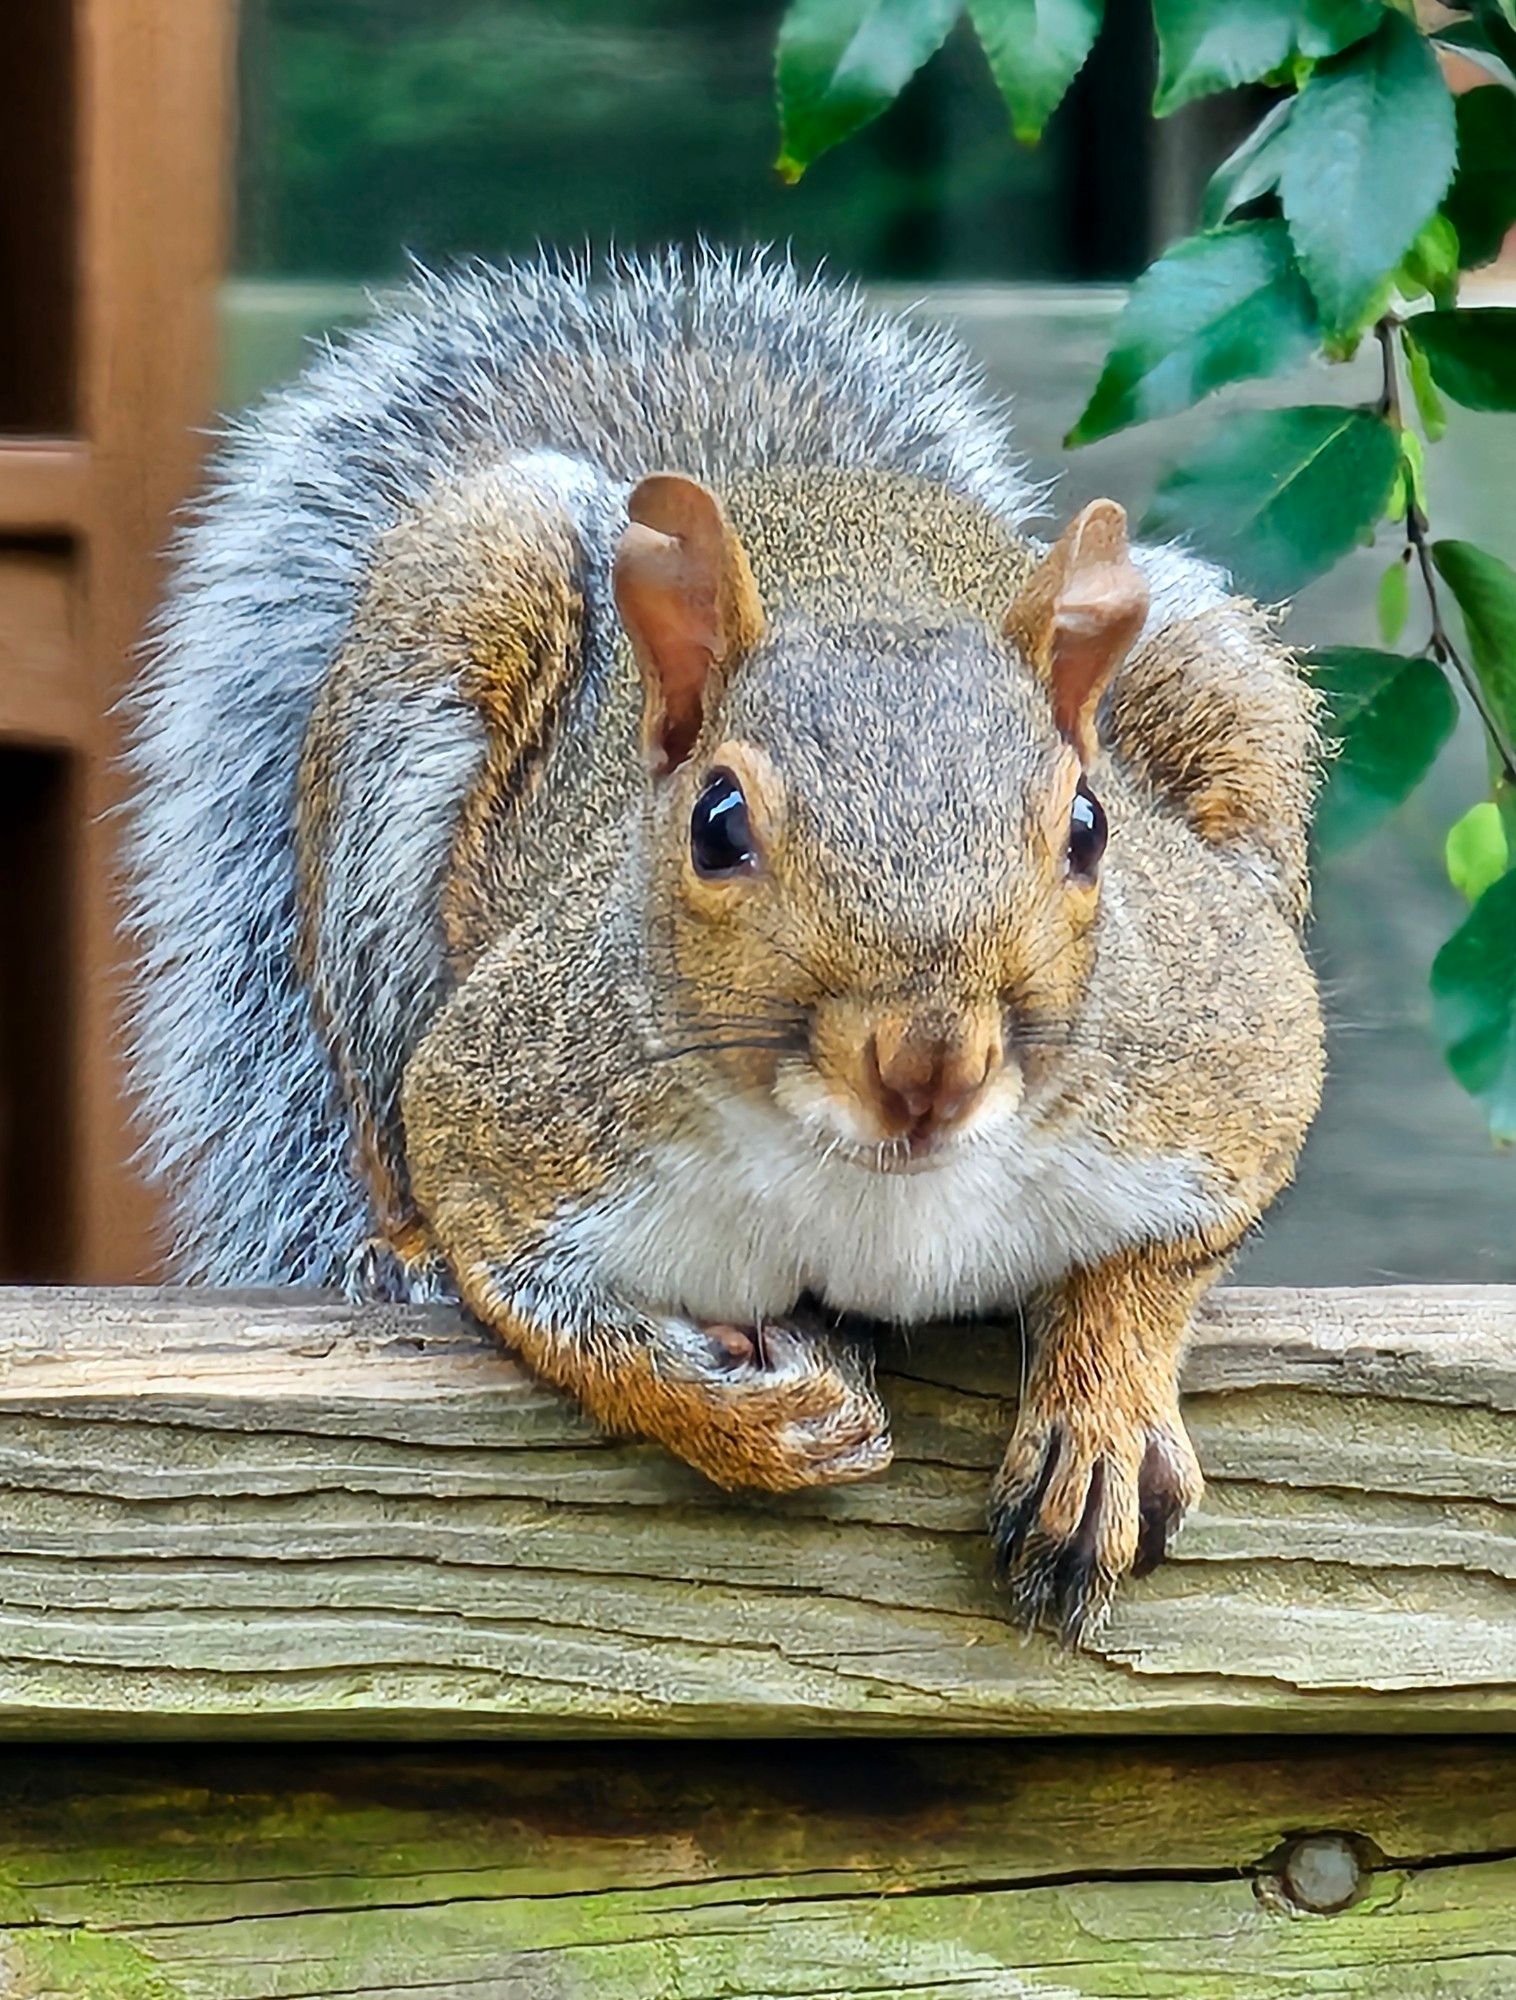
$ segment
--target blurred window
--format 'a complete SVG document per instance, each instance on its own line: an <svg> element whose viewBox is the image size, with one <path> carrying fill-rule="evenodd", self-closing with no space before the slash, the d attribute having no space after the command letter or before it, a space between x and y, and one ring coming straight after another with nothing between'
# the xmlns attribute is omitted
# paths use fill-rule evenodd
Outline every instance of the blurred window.
<svg viewBox="0 0 1516 2000"><path fill-rule="evenodd" d="M471 253L518 254L539 243L642 246L706 234L728 241L789 240L804 259L825 255L875 278L1126 276L1142 264L1145 231L1110 229L1109 216L1141 217L1147 188L1147 122L1130 77L1151 66L1146 8L1116 3L1096 55L1038 149L1016 146L978 45L961 26L886 118L815 166L798 189L784 189L771 169L777 141L772 66L782 0L244 0L238 264L244 273L286 277L371 277L396 269L402 249L434 261Z"/></svg>

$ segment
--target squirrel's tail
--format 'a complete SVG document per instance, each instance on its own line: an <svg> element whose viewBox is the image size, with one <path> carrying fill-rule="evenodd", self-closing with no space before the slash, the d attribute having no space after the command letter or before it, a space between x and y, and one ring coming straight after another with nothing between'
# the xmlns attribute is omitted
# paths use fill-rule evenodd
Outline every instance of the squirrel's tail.
<svg viewBox="0 0 1516 2000"><path fill-rule="evenodd" d="M134 697L128 921L142 955L132 1054L149 1170L173 1197L176 1275L215 1284L336 1283L373 1227L342 1096L296 965L296 783L308 721L352 622L380 538L444 480L513 455L546 450L584 464L611 487L668 466L707 478L756 464L868 466L919 473L1019 517L1035 497L1005 453L1006 429L970 362L947 336L873 311L855 291L802 278L784 258L706 252L617 265L597 284L586 266L549 261L417 280L395 307L324 355L234 433L178 546L175 580ZM416 994L436 994L446 981L442 941L390 937L435 885L439 856L420 834L389 849L415 878L361 913L375 967L406 951ZM346 1041L394 1068L402 1030L383 1016L383 981L355 976ZM453 825L469 784L462 769L444 774L457 797L428 800L427 824Z"/></svg>
<svg viewBox="0 0 1516 2000"><path fill-rule="evenodd" d="M314 384L276 402L222 454L196 517L179 538L173 588L151 638L152 659L130 696L133 798L128 843L127 923L140 955L131 1055L147 1170L172 1201L172 1276L216 1285L331 1284L345 1251L364 1236L365 1197L351 1170L344 1114L291 957L296 922L293 787L310 707L347 623L374 526L319 448L323 391Z"/></svg>

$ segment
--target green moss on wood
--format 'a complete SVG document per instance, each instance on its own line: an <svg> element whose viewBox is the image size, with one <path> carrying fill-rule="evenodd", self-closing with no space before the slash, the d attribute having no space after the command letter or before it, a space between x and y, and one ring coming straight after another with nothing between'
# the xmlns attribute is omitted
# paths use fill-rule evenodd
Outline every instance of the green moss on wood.
<svg viewBox="0 0 1516 2000"><path fill-rule="evenodd" d="M10 1920L0 1931L5 2000L273 2000L358 1993L417 2000L877 2000L887 1995L999 2000L1510 2000L1516 1979L1516 1743L1402 1739L1357 1747L1318 1743L732 1746L419 1751L0 1752L0 1868ZM1349 1835L1367 1870L1359 1897L1330 1918L1292 1906L1280 1867L1285 1835L1312 1827Z"/></svg>
<svg viewBox="0 0 1516 2000"><path fill-rule="evenodd" d="M187 2000L187 1989L167 1976L162 1968L130 1938L102 1935L89 1929L0 1931L0 1979L9 1978L0 1988L8 2000L80 2000Z"/></svg>

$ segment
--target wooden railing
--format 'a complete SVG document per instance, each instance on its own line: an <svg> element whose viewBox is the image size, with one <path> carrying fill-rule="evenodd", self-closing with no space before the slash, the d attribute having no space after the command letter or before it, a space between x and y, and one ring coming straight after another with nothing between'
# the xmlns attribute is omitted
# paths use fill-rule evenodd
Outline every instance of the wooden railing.
<svg viewBox="0 0 1516 2000"><path fill-rule="evenodd" d="M1222 1292L1208 1310L1186 1366L1187 1415L1209 1477L1207 1497L1166 1566L1121 1594L1105 1632L1080 1654L1015 1634L1001 1616L982 1529L985 1488L1014 1413L1015 1338L994 1330L922 1332L882 1353L898 1458L878 1482L775 1501L723 1496L650 1447L608 1441L446 1309L353 1310L314 1298L150 1292L0 1292L0 1732L28 1743L0 1752L0 1994L391 1995L986 1995L1508 1995L1516 1990L1516 1743L1496 1736L1516 1723L1516 1289ZM152 1748L142 1738L322 1738L320 1746ZM552 1746L460 1746L461 1738L555 1738Z"/></svg>

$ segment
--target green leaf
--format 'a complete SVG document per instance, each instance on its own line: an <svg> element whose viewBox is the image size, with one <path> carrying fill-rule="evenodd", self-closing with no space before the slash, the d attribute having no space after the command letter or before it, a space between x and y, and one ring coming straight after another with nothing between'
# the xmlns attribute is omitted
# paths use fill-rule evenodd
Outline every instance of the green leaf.
<svg viewBox="0 0 1516 2000"><path fill-rule="evenodd" d="M1334 54L1373 31L1382 13L1378 0L1225 0L1154 0L1153 10L1160 46L1160 75L1153 109L1164 116L1191 100L1260 79L1299 56L1318 58Z"/></svg>
<svg viewBox="0 0 1516 2000"><path fill-rule="evenodd" d="M1377 619L1381 637L1386 645L1393 646L1399 639L1409 616L1410 596L1408 566L1403 554L1384 571L1377 597Z"/></svg>
<svg viewBox="0 0 1516 2000"><path fill-rule="evenodd" d="M1457 701L1441 669L1429 659L1346 646L1312 654L1307 669L1326 703L1328 736L1338 749L1329 763L1316 817L1316 834L1323 848L1341 848L1360 838L1405 800L1424 777L1453 730L1457 717Z"/></svg>
<svg viewBox="0 0 1516 2000"><path fill-rule="evenodd" d="M808 164L885 111L909 80L943 43L960 10L960 0L792 0L779 32L777 77L782 133L778 170L787 180L798 180Z"/></svg>
<svg viewBox="0 0 1516 2000"><path fill-rule="evenodd" d="M1408 428L1400 431L1399 438L1402 460L1405 467L1408 498L1425 519L1428 509L1426 486L1424 449L1420 437ZM1393 510L1397 516L1407 510L1402 506Z"/></svg>
<svg viewBox="0 0 1516 2000"><path fill-rule="evenodd" d="M1493 800L1486 800L1469 809L1448 832L1444 847L1449 882L1472 904L1507 871L1513 861L1499 807Z"/></svg>
<svg viewBox="0 0 1516 2000"><path fill-rule="evenodd" d="M1275 105L1214 172L1204 193L1201 211L1202 228L1213 228L1236 211L1261 198L1277 185L1282 155L1278 140L1295 101L1288 97Z"/></svg>
<svg viewBox="0 0 1516 2000"><path fill-rule="evenodd" d="M1473 0L1472 14L1477 31L1484 44L1496 54L1516 73L1516 22L1512 21L1509 9L1502 5L1492 4L1492 0Z"/></svg>
<svg viewBox="0 0 1516 2000"><path fill-rule="evenodd" d="M1516 858L1516 786L1501 773L1496 775L1493 785L1493 798L1500 816L1509 849L1512 855Z"/></svg>
<svg viewBox="0 0 1516 2000"><path fill-rule="evenodd" d="M1486 889L1458 930L1447 940L1434 961L1431 978L1435 1022L1449 1066L1466 1091L1483 1103L1493 1136L1502 1143L1516 1140L1516 871L1510 871Z"/></svg>
<svg viewBox="0 0 1516 2000"><path fill-rule="evenodd" d="M1310 294L1293 262L1286 230L1278 221L1260 221L1192 237L1178 244L1138 279L1119 320L1105 366L1087 407L1064 442L1081 445L1124 427L1187 408L1222 384L1279 372L1303 360L1315 345L1316 319Z"/></svg>
<svg viewBox="0 0 1516 2000"><path fill-rule="evenodd" d="M1306 406L1287 410L1231 412L1192 457L1169 472L1143 525L1146 534L1191 536L1205 551L1231 568L1243 585L1265 600L1288 596L1329 568L1380 520L1401 457L1396 434L1376 413L1333 406Z"/></svg>
<svg viewBox="0 0 1516 2000"><path fill-rule="evenodd" d="M1104 10L1104 0L967 0L969 15L983 47L996 84L1009 109L1016 138L1028 142L1036 140L1082 66L1097 36Z"/></svg>
<svg viewBox="0 0 1516 2000"><path fill-rule="evenodd" d="M1479 307L1419 314L1405 323L1406 338L1425 355L1434 382L1452 399L1469 408L1488 411L1516 411L1516 307Z"/></svg>
<svg viewBox="0 0 1516 2000"><path fill-rule="evenodd" d="M1477 22L1466 20L1445 23L1437 27L1432 38L1437 47L1450 50L1481 68L1497 82L1516 90L1516 68L1490 43ZM1516 59L1516 48L1511 53Z"/></svg>
<svg viewBox="0 0 1516 2000"><path fill-rule="evenodd" d="M1397 460L1397 467L1385 504L1383 517L1388 520L1400 522L1406 515L1410 498L1407 480L1407 470L1403 454Z"/></svg>
<svg viewBox="0 0 1516 2000"><path fill-rule="evenodd" d="M1409 382L1424 431L1428 440L1435 443L1443 437L1447 426L1446 411L1432 379L1425 355L1413 340L1404 340L1403 345Z"/></svg>
<svg viewBox="0 0 1516 2000"><path fill-rule="evenodd" d="M1432 555L1437 568L1453 592L1464 618L1481 687L1509 737L1516 733L1516 571L1496 557L1464 541L1442 540L1432 545Z"/></svg>
<svg viewBox="0 0 1516 2000"><path fill-rule="evenodd" d="M1461 260L1465 268L1476 268L1498 255L1508 231L1516 221L1516 94L1492 84L1468 91L1457 99L1458 167L1444 207L1459 236Z"/></svg>
<svg viewBox="0 0 1516 2000"><path fill-rule="evenodd" d="M1298 259L1317 299L1327 333L1342 335L1358 327L1379 286L1400 261L1448 187L1455 159L1454 105L1430 48L1409 19L1387 10L1372 37L1316 69L1300 93L1283 137L1279 192Z"/></svg>
<svg viewBox="0 0 1516 2000"><path fill-rule="evenodd" d="M1456 229L1444 214L1438 211L1424 224L1394 274L1394 286L1407 296L1430 295L1438 306L1451 304L1456 297L1459 262L1459 242Z"/></svg>
<svg viewBox="0 0 1516 2000"><path fill-rule="evenodd" d="M1390 310L1395 289L1394 274L1387 274L1374 288L1356 323L1348 329L1333 332L1323 329L1322 350L1327 359L1333 362L1344 362L1352 359L1376 321Z"/></svg>

